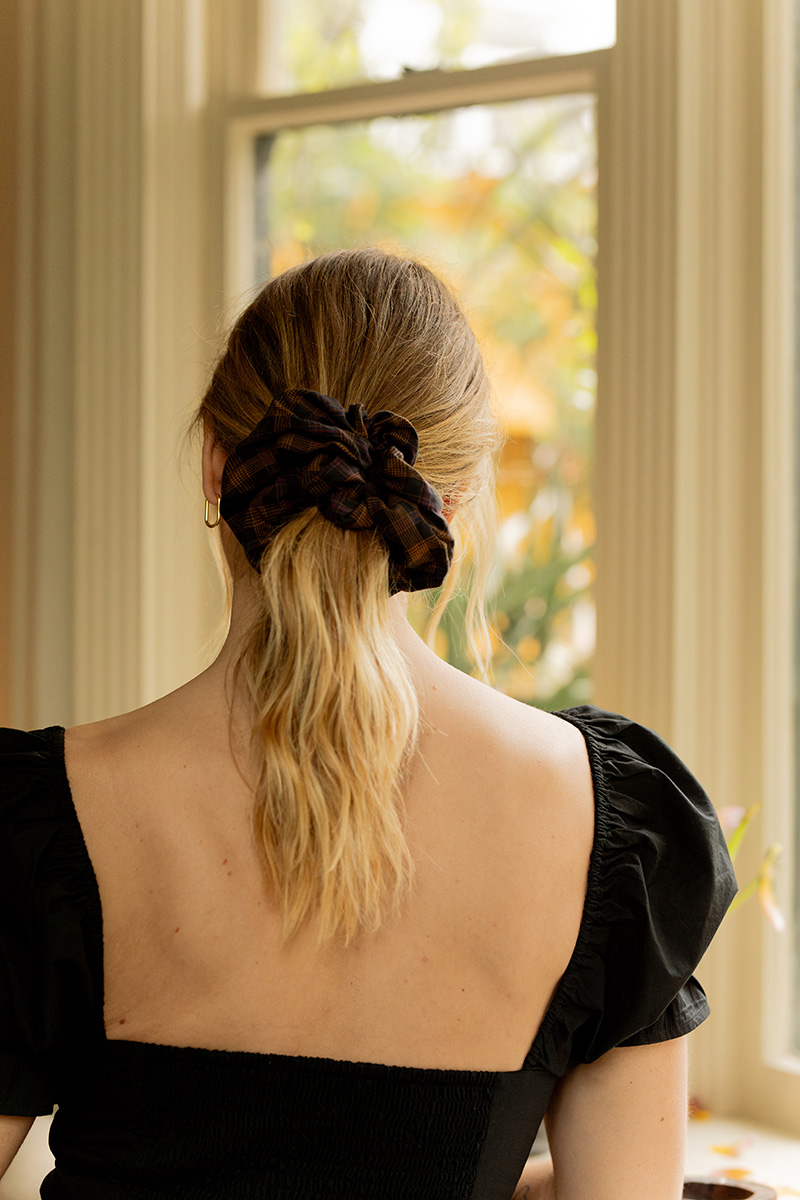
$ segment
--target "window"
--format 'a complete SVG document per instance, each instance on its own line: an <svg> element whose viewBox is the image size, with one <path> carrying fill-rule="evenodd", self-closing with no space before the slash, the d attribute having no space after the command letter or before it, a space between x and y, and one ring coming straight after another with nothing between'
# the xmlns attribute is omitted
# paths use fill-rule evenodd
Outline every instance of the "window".
<svg viewBox="0 0 800 1200"><path fill-rule="evenodd" d="M595 44L613 37L613 5L591 5L595 21L563 22L563 6L435 4L425 0L402 8L402 37L392 7L366 0L346 15L292 5L278 11L279 42L286 47L291 81L309 90L365 75L395 81L401 62L407 67L401 115L385 115L381 87L335 92L361 107L363 120L325 120L333 95L324 93L282 124L280 101L248 122L251 215L251 279L255 284L312 254L343 245L376 243L420 256L453 284L483 345L501 416L510 434L499 469L500 542L492 586L495 686L525 701L556 709L590 700L594 628L594 514L592 484L596 382L596 104L591 91L559 95L557 63L545 89L516 62L518 98L508 99L498 76L495 101L472 103L476 79L486 88L486 71L462 68L509 57L514 20L527 53ZM465 670L470 666L459 636L458 599L441 622L439 652ZM454 85L433 110L423 91L429 76L415 71L446 64ZM428 609L418 599L411 618L422 629Z"/></svg>

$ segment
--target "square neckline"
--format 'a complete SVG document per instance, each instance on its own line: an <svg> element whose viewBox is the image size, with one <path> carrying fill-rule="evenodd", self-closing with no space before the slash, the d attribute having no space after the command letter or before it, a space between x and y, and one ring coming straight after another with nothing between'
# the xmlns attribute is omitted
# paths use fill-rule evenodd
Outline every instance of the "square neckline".
<svg viewBox="0 0 800 1200"><path fill-rule="evenodd" d="M66 764L65 743L66 726L58 725L46 727L42 732L54 735L55 758L62 788L68 803L70 819L75 829L91 886L91 895L97 929L96 962L93 966L99 979L101 1044L107 1053L109 1047L122 1047L109 1053L146 1054L150 1052L169 1052L177 1056L215 1058L263 1066L265 1062L288 1067L294 1063L302 1069L361 1070L368 1074L399 1073L408 1078L425 1076L443 1083L452 1080L478 1082L501 1076L517 1076L526 1071L547 1069L540 1063L540 1049L553 1023L558 1020L566 1000L570 982L580 964L594 914L593 899L601 868L602 846L607 826L604 801L606 792L601 757L588 722L574 715L574 707L550 713L575 726L583 737L590 766L594 806L594 827L585 894L577 936L572 952L521 1066L511 1071L426 1067L305 1055L288 1055L266 1051L235 1050L216 1047L188 1046L132 1039L109 1038L105 1025L105 956L102 901L98 882L75 804Z"/></svg>

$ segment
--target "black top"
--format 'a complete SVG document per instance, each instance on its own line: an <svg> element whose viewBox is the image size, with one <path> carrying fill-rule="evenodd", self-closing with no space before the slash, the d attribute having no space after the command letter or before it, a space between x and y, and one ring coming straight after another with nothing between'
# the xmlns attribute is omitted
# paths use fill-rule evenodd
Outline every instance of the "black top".
<svg viewBox="0 0 800 1200"><path fill-rule="evenodd" d="M64 730L60 725L30 732L0 728L0 1114L48 1114L58 1104L49 1139L57 1163L40 1188L46 1200L297 1200L304 1196L376 1200L510 1200L556 1081L575 1064L593 1061L611 1048L668 1040L693 1030L709 1013L704 992L692 975L737 889L714 807L696 779L657 734L617 714L582 705L556 714L579 728L588 746L595 797L595 835L583 914L575 949L521 1070L510 1072L444 1070L106 1040L103 1020L102 917L97 883L71 798L64 763Z"/></svg>

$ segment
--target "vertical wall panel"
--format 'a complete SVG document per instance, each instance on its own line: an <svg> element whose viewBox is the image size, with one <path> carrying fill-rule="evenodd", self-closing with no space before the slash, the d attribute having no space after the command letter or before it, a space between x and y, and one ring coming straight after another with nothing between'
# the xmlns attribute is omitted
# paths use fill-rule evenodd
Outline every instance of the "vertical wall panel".
<svg viewBox="0 0 800 1200"><path fill-rule="evenodd" d="M201 167L206 146L209 97L205 53L207 30L206 5L199 0L183 0L165 8L159 0L145 0L143 37L144 59L144 104L142 333L144 369L140 434L142 482L140 514L142 537L142 701L148 701L174 688L207 665L207 643L218 624L222 598L209 583L209 534L204 525L198 443L193 443L184 455L182 439L189 417L199 402L215 345L211 333L216 314L203 289L206 276L206 177Z"/></svg>
<svg viewBox="0 0 800 1200"><path fill-rule="evenodd" d="M598 645L595 676L597 704L625 712L669 735L672 716L672 617L674 473L674 380L675 362L674 285L676 96L674 86L661 86L675 76L677 48L677 10L675 0L647 6L620 0L613 72L603 82L599 112L600 171L599 190L598 328L597 497L598 541L597 565Z"/></svg>
<svg viewBox="0 0 800 1200"><path fill-rule="evenodd" d="M798 559L798 449L796 336L798 281L797 201L800 196L796 143L800 113L800 92L797 87L800 15L793 0L770 0L765 11L765 48L764 191L764 480L763 536L764 548L764 629L762 726L764 742L764 794L771 799L764 810L764 843L779 842L783 848L776 879L777 896L789 926L784 936L768 935L764 965L766 991L763 1016L765 1053L773 1064L800 1050L800 928L800 879L798 875L800 839L798 768L798 640L796 620L800 566Z"/></svg>
<svg viewBox="0 0 800 1200"><path fill-rule="evenodd" d="M216 350L217 319L221 310L218 203L222 193L222 116L229 93L250 86L250 74L234 70L257 8L249 2L233 22L222 0L32 0L3 7L19 72L3 75L13 94L3 112L9 123L11 169L3 179L19 199L6 232L13 240L14 275L5 291L15 320L7 326L8 397L13 396L14 480L6 543L14 568L2 599L9 611L6 722L26 726L94 720L136 707L175 687L206 665L208 636L217 628L222 602L208 547L196 459L181 475L180 438Z"/></svg>
<svg viewBox="0 0 800 1200"><path fill-rule="evenodd" d="M141 4L131 0L111 6L102 0L78 0L76 145L77 149L75 395L75 712L77 721L112 715L138 705L141 688L140 644L141 482L140 438L141 378L141 269L142 241L141 170Z"/></svg>
<svg viewBox="0 0 800 1200"><path fill-rule="evenodd" d="M11 689L7 720L25 728L70 718L72 710L72 617L73 567L71 547L74 361L73 357L74 189L73 136L75 15L68 0L36 0L17 6L16 47L12 42L9 53L16 54L16 104L6 111L6 118L17 116L7 181L16 193L9 230L15 245L6 281L14 310L9 365L13 373L6 395L13 398L13 488L7 522L15 569L10 577Z"/></svg>
<svg viewBox="0 0 800 1200"><path fill-rule="evenodd" d="M7 47L0 78L0 159L6 166L0 174L0 210L5 218L0 224L0 260L6 264L7 275L16 279L19 268L20 189L19 184L20 156L15 135L20 121L20 88L21 76L19 55L9 52L20 44L21 15L18 2L0 5L0 46ZM15 453L6 456L4 488L7 497L0 539L0 724L11 724L13 611L12 573L14 558L21 551L13 532L20 499L15 490L19 483ZM14 445L15 416L12 403L16 382L17 303L13 288L0 288L0 444L10 448Z"/></svg>

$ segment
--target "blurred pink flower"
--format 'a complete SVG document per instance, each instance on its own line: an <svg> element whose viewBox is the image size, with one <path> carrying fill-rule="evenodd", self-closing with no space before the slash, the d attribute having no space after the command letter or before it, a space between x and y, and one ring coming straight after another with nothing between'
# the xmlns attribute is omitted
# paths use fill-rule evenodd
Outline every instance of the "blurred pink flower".
<svg viewBox="0 0 800 1200"><path fill-rule="evenodd" d="M722 829L727 833L732 832L738 827L744 818L746 811L744 807L740 806L726 806L718 809L718 815Z"/></svg>

